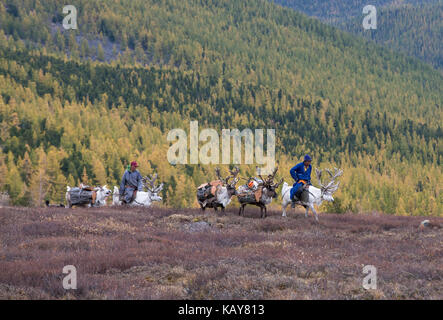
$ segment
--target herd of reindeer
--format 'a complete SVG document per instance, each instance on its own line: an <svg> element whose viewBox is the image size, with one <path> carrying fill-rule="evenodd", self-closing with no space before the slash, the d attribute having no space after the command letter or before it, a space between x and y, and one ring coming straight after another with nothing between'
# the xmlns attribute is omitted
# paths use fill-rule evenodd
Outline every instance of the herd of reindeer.
<svg viewBox="0 0 443 320"><path fill-rule="evenodd" d="M216 212L219 207L223 212L235 195L240 203L239 215L243 215L246 205L250 204L260 207L261 217L265 219L267 212L267 207L277 195L277 188L283 184L281 192L282 200L282 216L286 217L286 209L290 204L303 206L306 210L305 214L306 218L310 208L318 222L318 216L314 205L318 206L324 201L334 201L332 194L338 190L339 182L334 182L344 172L336 167L333 171L328 169L322 170L315 169L319 188L306 184L299 199L293 203L290 197L291 186L282 179L276 183L275 178L278 168L277 166L272 173L265 177L259 174L258 177L243 178L239 177L240 168L236 167L229 171L229 175L223 178L219 168L216 169L217 180L202 184L197 189L197 200L203 212L206 208L213 208ZM76 205L101 207L106 205L108 197L112 196L112 206L118 206L123 205L119 193L119 188L115 185L113 192L105 186L101 187L89 188L82 186L75 188L67 187L66 198L67 208ZM159 194L163 187L163 183L156 186L157 174L153 175L146 176L142 179L143 191L138 191L134 200L130 203L124 205L149 207L154 202L163 201ZM94 194L93 201L90 196L84 203L72 203L74 188L77 193L86 190ZM329 176L329 180L326 184L321 180L325 171ZM247 182L236 189L236 186L241 178Z"/></svg>

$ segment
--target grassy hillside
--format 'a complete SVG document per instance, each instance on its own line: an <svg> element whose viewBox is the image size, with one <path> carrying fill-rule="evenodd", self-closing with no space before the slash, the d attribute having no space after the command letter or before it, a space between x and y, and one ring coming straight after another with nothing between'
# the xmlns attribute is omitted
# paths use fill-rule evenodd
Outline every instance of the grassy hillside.
<svg viewBox="0 0 443 320"><path fill-rule="evenodd" d="M117 184L127 162L136 157L142 164L142 173L157 171L166 184L164 205L175 207L195 206L194 188L214 175L214 166L169 165L166 158L168 148L167 133L172 128L188 128L190 120L198 120L202 128L277 128L277 157L280 167L279 175L290 181L288 170L306 151L313 154L316 166L341 166L345 171L336 203L322 209L336 212L377 210L395 214L440 215L443 207L441 188L443 147L442 142L442 75L417 60L398 55L296 13L264 1L105 1L99 7L95 1L74 1L79 7L79 31L62 31L56 2L11 1L0 8L0 83L0 142L2 146L0 161L0 187L9 192L15 204L41 205L43 199L60 202L67 183L74 185L81 180L96 184ZM242 166L242 175L254 174L253 166ZM15 2L17 11L10 9Z"/></svg>

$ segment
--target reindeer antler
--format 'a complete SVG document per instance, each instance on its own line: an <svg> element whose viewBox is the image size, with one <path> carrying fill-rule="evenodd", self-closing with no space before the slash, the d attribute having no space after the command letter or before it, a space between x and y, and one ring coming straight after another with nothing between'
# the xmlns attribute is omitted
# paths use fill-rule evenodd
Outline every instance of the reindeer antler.
<svg viewBox="0 0 443 320"><path fill-rule="evenodd" d="M218 166L215 170L217 178L223 183L226 183L226 180L221 177L221 174L220 169Z"/></svg>
<svg viewBox="0 0 443 320"><path fill-rule="evenodd" d="M152 189L151 188L151 192L152 190L155 186L155 181L157 178L157 174L154 174L154 176L152 175L146 177L148 182L150 185Z"/></svg>
<svg viewBox="0 0 443 320"><path fill-rule="evenodd" d="M328 169L326 169L326 170L331 177L331 181L328 183L327 187L331 187L336 178L342 175L343 174L343 170L335 168L334 169L334 173L333 173Z"/></svg>
<svg viewBox="0 0 443 320"><path fill-rule="evenodd" d="M259 182L257 181L259 185L260 187L260 185L264 185L266 183L265 179L261 176L260 171L261 171L259 167L257 165L256 168L257 174L261 181L262 182Z"/></svg>
<svg viewBox="0 0 443 320"><path fill-rule="evenodd" d="M239 173L240 172L239 167L236 166L233 170L229 170L229 171L234 178L237 177L237 176Z"/></svg>
<svg viewBox="0 0 443 320"><path fill-rule="evenodd" d="M331 179L325 186L321 181L321 177L322 171L320 171L316 169L317 177L317 178L322 189L326 189L332 193L336 191L338 188L340 183L339 182L335 184L334 183L337 178L343 174L343 170L336 168L334 168L334 173L332 173L330 169L325 169L326 172L330 175Z"/></svg>
<svg viewBox="0 0 443 320"><path fill-rule="evenodd" d="M227 181L231 176L233 179L232 183L231 181L231 186L235 186L235 185L239 180L238 175L240 171L240 169L236 166L233 170L229 170L229 171L231 175L226 179L226 183Z"/></svg>
<svg viewBox="0 0 443 320"><path fill-rule="evenodd" d="M276 166L273 171L272 174L268 175L268 181L272 181L274 178L278 170L278 166Z"/></svg>
<svg viewBox="0 0 443 320"><path fill-rule="evenodd" d="M268 175L266 179L265 179L260 175L262 174L258 174L259 178L263 181L258 185L268 186L272 186L273 185L275 176L278 170L278 166L276 167L275 167L272 173ZM274 186L278 187L282 182L280 182L274 185ZM257 172L260 172L260 170L257 165L256 170L257 168Z"/></svg>
<svg viewBox="0 0 443 320"><path fill-rule="evenodd" d="M150 191L154 193L161 191L163 187L163 183L159 186L156 187L155 184L156 179L158 178L158 174L156 172L154 175L150 174L149 176L145 176L142 180L143 185ZM149 186L147 184L148 182Z"/></svg>
<svg viewBox="0 0 443 320"><path fill-rule="evenodd" d="M283 183L284 179L282 177L281 180L276 184L275 184L274 188L276 189Z"/></svg>
<svg viewBox="0 0 443 320"><path fill-rule="evenodd" d="M321 178L323 170L318 170L320 169L315 168L317 179L320 186L320 187L324 187L323 182L322 184Z"/></svg>
<svg viewBox="0 0 443 320"><path fill-rule="evenodd" d="M226 185L231 177L234 180L231 183L231 185L235 185L238 181L239 179L237 177L240 171L238 167L236 165L233 170L229 170L230 174L231 175L226 178Z"/></svg>
<svg viewBox="0 0 443 320"><path fill-rule="evenodd" d="M161 183L158 187L155 188L153 192L156 193L160 192L163 188L163 185L165 184Z"/></svg>

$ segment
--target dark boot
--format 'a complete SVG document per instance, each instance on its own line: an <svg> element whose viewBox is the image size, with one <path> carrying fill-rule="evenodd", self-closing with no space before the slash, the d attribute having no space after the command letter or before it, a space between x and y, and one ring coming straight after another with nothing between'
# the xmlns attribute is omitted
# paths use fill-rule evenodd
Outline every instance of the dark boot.
<svg viewBox="0 0 443 320"><path fill-rule="evenodd" d="M296 202L301 200L300 199L300 198L303 191L303 187L300 187L295 193L293 198L292 201L292 205L291 203L292 208L295 208Z"/></svg>
<svg viewBox="0 0 443 320"><path fill-rule="evenodd" d="M294 195L294 198L297 199L298 202L301 198L301 196L303 191L303 187L300 187L296 192Z"/></svg>

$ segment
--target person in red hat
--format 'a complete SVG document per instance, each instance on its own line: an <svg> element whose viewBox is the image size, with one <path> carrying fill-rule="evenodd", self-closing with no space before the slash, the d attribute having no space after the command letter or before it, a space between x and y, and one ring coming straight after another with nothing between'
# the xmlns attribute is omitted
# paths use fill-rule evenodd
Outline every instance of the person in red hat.
<svg viewBox="0 0 443 320"><path fill-rule="evenodd" d="M139 171L137 170L138 164L136 161L132 161L130 165L130 169L125 171L121 181L119 193L120 193L120 198L123 203L131 203L136 197L137 191L143 191L142 177Z"/></svg>

